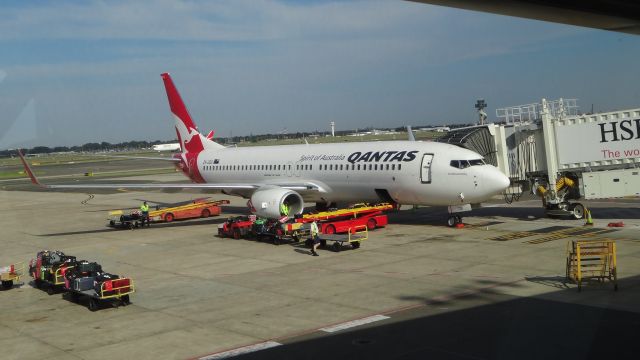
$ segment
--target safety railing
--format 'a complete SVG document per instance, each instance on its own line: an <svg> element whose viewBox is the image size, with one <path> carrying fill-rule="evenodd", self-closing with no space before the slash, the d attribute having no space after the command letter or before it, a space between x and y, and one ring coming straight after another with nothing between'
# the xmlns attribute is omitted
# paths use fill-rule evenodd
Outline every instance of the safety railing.
<svg viewBox="0 0 640 360"><path fill-rule="evenodd" d="M135 288L133 280L129 278L120 278L122 279L108 280L101 283L100 290L100 299L119 298L123 296L128 295L134 292Z"/></svg>
<svg viewBox="0 0 640 360"><path fill-rule="evenodd" d="M575 282L578 286L578 291L581 291L583 283L595 281L601 283L607 280L611 281L614 285L614 290L618 291L617 276L616 242L612 240L575 240L567 242L566 276L568 280Z"/></svg>

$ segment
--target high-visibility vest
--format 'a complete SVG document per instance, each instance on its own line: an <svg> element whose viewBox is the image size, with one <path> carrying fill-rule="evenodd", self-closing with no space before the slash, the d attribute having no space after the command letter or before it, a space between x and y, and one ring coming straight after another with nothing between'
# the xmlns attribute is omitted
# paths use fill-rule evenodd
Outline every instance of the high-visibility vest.
<svg viewBox="0 0 640 360"><path fill-rule="evenodd" d="M280 210L283 215L288 215L289 211L288 207L287 205L283 203Z"/></svg>
<svg viewBox="0 0 640 360"><path fill-rule="evenodd" d="M148 212L149 210L149 206L144 204L143 203L140 207L140 210L143 212Z"/></svg>
<svg viewBox="0 0 640 360"><path fill-rule="evenodd" d="M311 225L310 229L311 231L311 235L313 236L317 235L319 231L318 226L316 222L312 222Z"/></svg>

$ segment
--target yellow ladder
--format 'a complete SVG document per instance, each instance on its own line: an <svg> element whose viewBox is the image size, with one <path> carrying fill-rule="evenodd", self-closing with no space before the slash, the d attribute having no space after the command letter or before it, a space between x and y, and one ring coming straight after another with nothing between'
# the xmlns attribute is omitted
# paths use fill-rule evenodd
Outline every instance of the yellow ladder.
<svg viewBox="0 0 640 360"><path fill-rule="evenodd" d="M618 291L617 271L616 244L614 240L572 240L567 243L566 278L578 284L578 291L581 291L583 282L596 281L602 283L606 280L613 282L615 291Z"/></svg>

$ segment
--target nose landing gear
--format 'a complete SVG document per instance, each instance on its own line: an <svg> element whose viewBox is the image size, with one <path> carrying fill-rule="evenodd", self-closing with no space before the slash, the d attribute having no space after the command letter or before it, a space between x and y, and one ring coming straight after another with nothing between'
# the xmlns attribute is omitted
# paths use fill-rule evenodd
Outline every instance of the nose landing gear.
<svg viewBox="0 0 640 360"><path fill-rule="evenodd" d="M462 222L462 217L458 215L450 215L447 221L447 225L450 227L454 227L458 224L461 224Z"/></svg>

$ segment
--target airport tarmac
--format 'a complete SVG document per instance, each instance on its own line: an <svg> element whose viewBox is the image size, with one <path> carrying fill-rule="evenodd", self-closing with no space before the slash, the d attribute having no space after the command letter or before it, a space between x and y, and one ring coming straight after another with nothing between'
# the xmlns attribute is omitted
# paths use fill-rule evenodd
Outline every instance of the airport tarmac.
<svg viewBox="0 0 640 360"><path fill-rule="evenodd" d="M108 210L138 207L141 201L172 203L203 196L199 193L120 192L90 196L86 194L25 191L7 184L12 191L0 191L0 227L0 265L32 259L38 250L54 249L102 264L106 271L132 277L137 287L130 306L94 311L33 287L28 276L20 287L0 292L0 345L4 359L101 359L108 358L163 359L218 358L264 348L237 358L309 359L434 358L464 359L517 358L587 358L602 355L636 359L634 339L640 327L640 213L637 200L590 202L596 226L584 228L581 220L545 219L538 200L527 200L509 205L496 202L465 217L465 229L446 228L443 208L407 208L390 214L390 226L373 231L360 249L337 252L322 250L319 257L312 257L304 246L296 244L274 245L269 243L216 237L217 227L228 216L244 212L246 200L218 195L231 201L221 217L154 225L148 229L116 230L106 227ZM565 282L565 246L570 239L617 239L620 289L614 293L612 284L589 284L579 293L575 285ZM180 174L131 178L136 181L182 179ZM606 228L608 222L624 221L624 228Z"/></svg>

